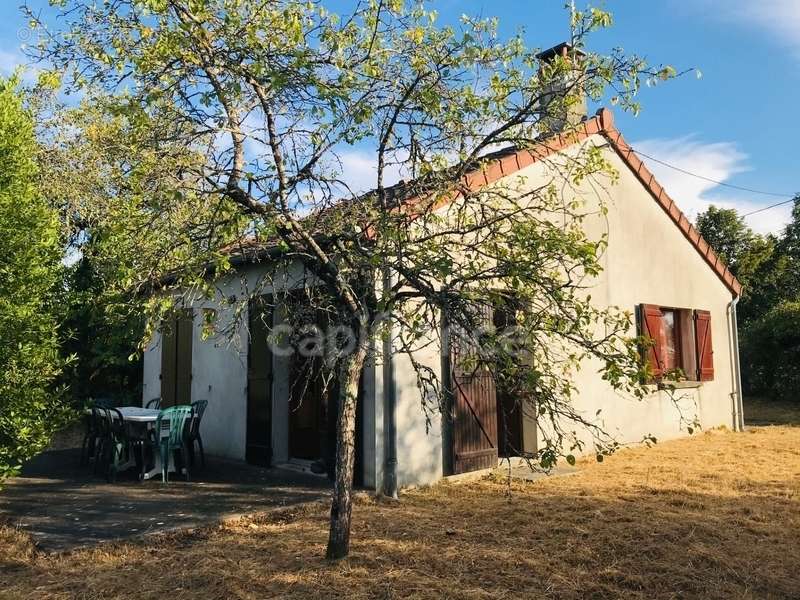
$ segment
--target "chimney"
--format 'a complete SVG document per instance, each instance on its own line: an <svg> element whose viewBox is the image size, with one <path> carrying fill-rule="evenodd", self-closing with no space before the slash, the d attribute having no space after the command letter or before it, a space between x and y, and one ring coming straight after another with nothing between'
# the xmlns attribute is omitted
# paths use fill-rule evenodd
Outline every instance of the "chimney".
<svg viewBox="0 0 800 600"><path fill-rule="evenodd" d="M537 59L541 62L539 74L543 84L542 117L540 128L541 133L548 134L558 133L578 125L587 118L587 103L585 91L576 85L581 75L581 61L586 55L582 50L574 48L566 41L536 55ZM567 64L567 72L559 69L554 74L550 68L557 58L562 58Z"/></svg>

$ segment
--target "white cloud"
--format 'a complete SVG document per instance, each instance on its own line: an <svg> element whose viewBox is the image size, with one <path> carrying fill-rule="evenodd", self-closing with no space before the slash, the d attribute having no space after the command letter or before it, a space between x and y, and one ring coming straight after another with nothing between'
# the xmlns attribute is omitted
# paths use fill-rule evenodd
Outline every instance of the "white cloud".
<svg viewBox="0 0 800 600"><path fill-rule="evenodd" d="M734 175L748 170L747 155L742 152L731 142L704 143L690 136L677 138L645 140L631 144L635 150L678 168L723 183ZM742 214L762 208L774 202L736 191L706 180L686 174L641 156L658 180L691 221L711 204L727 208L735 208ZM763 233L780 231L790 220L790 205L784 205L748 217L746 221L755 231Z"/></svg>
<svg viewBox="0 0 800 600"><path fill-rule="evenodd" d="M716 18L748 28L761 30L773 36L781 43L791 48L798 58L800 58L800 0L763 0L759 2L751 0L707 0L706 6Z"/></svg>
<svg viewBox="0 0 800 600"><path fill-rule="evenodd" d="M366 192L376 188L377 182L377 161L378 155L377 151L359 150L345 150L338 155L341 165L342 178L354 193ZM397 183L401 179L408 176L403 174L402 165L391 163L384 168L383 185L387 186Z"/></svg>
<svg viewBox="0 0 800 600"><path fill-rule="evenodd" d="M17 49L11 50L5 50L0 47L0 76L7 77L13 74L16 70L21 68L21 78L23 82L32 83L35 81L40 69L30 64L28 58Z"/></svg>
<svg viewBox="0 0 800 600"><path fill-rule="evenodd" d="M7 76L13 73L15 69L18 65L24 64L25 60L18 52L12 52L0 49L0 75Z"/></svg>

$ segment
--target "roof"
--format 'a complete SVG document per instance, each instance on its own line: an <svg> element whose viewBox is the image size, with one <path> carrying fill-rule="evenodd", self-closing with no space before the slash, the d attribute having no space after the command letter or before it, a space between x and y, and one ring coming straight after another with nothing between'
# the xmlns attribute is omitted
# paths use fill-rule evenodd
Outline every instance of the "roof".
<svg viewBox="0 0 800 600"><path fill-rule="evenodd" d="M583 121L577 128L566 133L549 136L530 148L522 149L506 148L480 158L480 167L468 172L463 178L463 185L473 192L498 180L559 152L594 135L603 135L622 161L628 166L645 188L730 291L737 297L741 294L742 286L727 266L696 229L615 127L612 111L602 107L594 116ZM425 189L424 182L401 182L385 189L390 206L413 206ZM274 251L274 244L248 238L229 245L228 250L233 256L235 262L246 262ZM437 205L446 204L450 200L445 200Z"/></svg>
<svg viewBox="0 0 800 600"><path fill-rule="evenodd" d="M464 178L464 182L468 189L475 191L536 162L544 159L588 138L593 135L601 135L607 139L613 149L639 180L654 199L731 292L738 297L741 293L743 287L727 266L700 234L640 158L636 154L615 126L612 111L602 107L594 116L582 122L575 130L568 133L555 135L528 149L507 151L491 155L483 163L482 168L468 173Z"/></svg>

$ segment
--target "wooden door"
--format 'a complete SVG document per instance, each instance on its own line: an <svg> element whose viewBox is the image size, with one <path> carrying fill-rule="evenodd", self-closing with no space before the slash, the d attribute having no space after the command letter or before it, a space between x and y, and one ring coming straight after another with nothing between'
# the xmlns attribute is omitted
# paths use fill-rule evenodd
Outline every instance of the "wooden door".
<svg viewBox="0 0 800 600"><path fill-rule="evenodd" d="M191 405L192 359L193 319L191 310L185 310L179 315L177 323L176 350L176 382L175 405Z"/></svg>
<svg viewBox="0 0 800 600"><path fill-rule="evenodd" d="M183 404L191 404L192 355L193 321L191 309L185 309L177 312L173 317L162 324L161 335L162 350L161 371L161 404L162 408Z"/></svg>
<svg viewBox="0 0 800 600"><path fill-rule="evenodd" d="M497 397L493 375L486 366L475 364L475 351L474 342L456 328L452 328L450 342L451 385L453 404L453 430L452 434L453 446L453 472L457 474L497 466L498 456ZM487 323L491 323L492 311L487 307L482 309Z"/></svg>
<svg viewBox="0 0 800 600"><path fill-rule="evenodd" d="M333 438L331 432L337 413L338 386L334 374L324 367L322 357L318 356L303 356L296 353L293 355L289 413L289 453L291 457L310 460L327 459L331 453L330 446Z"/></svg>
<svg viewBox="0 0 800 600"><path fill-rule="evenodd" d="M329 477L334 478L336 442L341 386L334 373L325 367L320 357L305 358L297 357L293 362L290 402L290 419L289 442L291 457L312 460L324 459ZM363 425L364 379L363 373L360 379L356 410L354 472L354 485L362 485L364 468L363 449Z"/></svg>
<svg viewBox="0 0 800 600"><path fill-rule="evenodd" d="M161 372L160 376L161 384L161 406L165 408L175 404L176 375L176 334L177 320L173 318L162 322L160 330L161 332Z"/></svg>
<svg viewBox="0 0 800 600"><path fill-rule="evenodd" d="M247 402L246 458L248 463L266 466L270 466L272 454L272 402L273 358L268 339L273 324L273 309L271 297L266 296L255 299L250 302L248 317L249 331Z"/></svg>

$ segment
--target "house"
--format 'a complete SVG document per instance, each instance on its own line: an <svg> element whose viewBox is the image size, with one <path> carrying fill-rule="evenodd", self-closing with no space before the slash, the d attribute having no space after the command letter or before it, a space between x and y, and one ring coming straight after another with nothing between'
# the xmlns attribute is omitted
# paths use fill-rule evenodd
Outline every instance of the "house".
<svg viewBox="0 0 800 600"><path fill-rule="evenodd" d="M681 405L705 427L741 427L741 405L735 313L741 286L616 129L611 111L602 108L593 118L583 118L576 133L550 136L539 148L499 151L484 168L465 177L469 187L502 185L511 178L523 178L531 187L552 177L552 160L589 145L595 146L620 175L607 192L611 197L606 223L610 243L602 259L604 270L592 284L592 301L636 310L639 332L655 339L649 358L656 373L680 366L690 380L681 384ZM299 371L290 354L271 351L264 338L264 305L251 301L248 315L230 335L203 336L203 325L211 313L222 323L234 321L217 300L201 298L188 305L171 326L152 336L144 356L143 401L160 396L165 406L201 399L209 400L202 433L208 452L258 464L310 466L331 451L331 420L313 374ZM363 375L357 421L356 480L367 488L382 489L388 465L395 469L400 487L429 483L448 475L494 466L503 454L536 451L539 435L535 419L518 413L504 424L497 417L500 397L491 385L479 394L467 385L455 397L452 427L435 415L430 422L420 407L420 393L408 357L397 352L378 365L368 364ZM591 369L582 369L576 377L576 409L594 415L601 409L603 428L622 442L637 442L647 434L663 440L686 434L668 391L653 386L652 396L644 401L622 398ZM242 296L269 275L269 262L239 260L235 272L221 277L216 284L220 297ZM442 347L429 345L414 358L447 379L460 374L443 372ZM299 271L285 274L279 286L300 286L303 279ZM394 436L388 434L387 406L394 407ZM291 391L298 378L311 382L299 394Z"/></svg>

